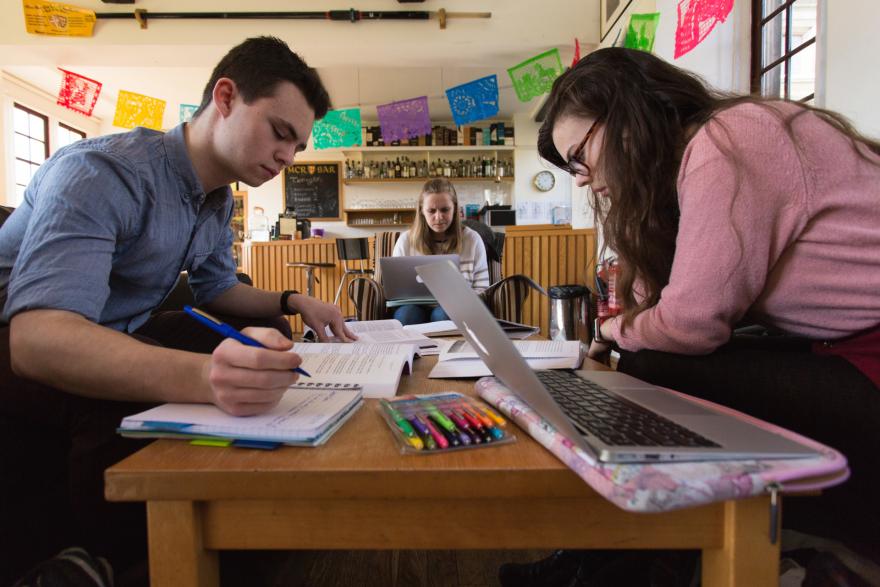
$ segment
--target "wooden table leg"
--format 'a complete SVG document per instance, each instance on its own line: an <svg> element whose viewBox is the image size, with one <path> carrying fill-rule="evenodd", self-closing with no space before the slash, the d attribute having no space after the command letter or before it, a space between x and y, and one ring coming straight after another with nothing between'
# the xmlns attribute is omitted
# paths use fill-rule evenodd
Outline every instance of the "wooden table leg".
<svg viewBox="0 0 880 587"><path fill-rule="evenodd" d="M745 500L728 501L724 505L724 536L723 545L716 549L703 549L702 554L702 585L706 587L767 586L777 586L779 582L780 543L771 544L769 535L770 523L770 498L761 496Z"/></svg>
<svg viewBox="0 0 880 587"><path fill-rule="evenodd" d="M202 539L202 523L199 503L187 501L153 501L147 503L150 583L152 587L216 587L219 583L219 573L217 552L204 550Z"/></svg>

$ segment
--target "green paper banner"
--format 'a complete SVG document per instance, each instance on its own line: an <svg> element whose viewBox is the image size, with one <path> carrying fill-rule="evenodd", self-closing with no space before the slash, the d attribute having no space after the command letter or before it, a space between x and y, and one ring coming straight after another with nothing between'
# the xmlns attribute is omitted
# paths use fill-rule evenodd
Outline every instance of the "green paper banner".
<svg viewBox="0 0 880 587"><path fill-rule="evenodd" d="M550 91L554 80L563 72L559 51L555 48L508 69L508 72L519 100L525 102Z"/></svg>
<svg viewBox="0 0 880 587"><path fill-rule="evenodd" d="M630 19L629 25L627 31L624 46L627 48L636 49L647 52L652 52L657 28L659 21L660 13L647 13L645 14L633 14Z"/></svg>
<svg viewBox="0 0 880 587"><path fill-rule="evenodd" d="M330 110L323 119L315 122L313 130L314 146L316 150L338 147L348 147L361 145L361 113L359 107L340 110Z"/></svg>

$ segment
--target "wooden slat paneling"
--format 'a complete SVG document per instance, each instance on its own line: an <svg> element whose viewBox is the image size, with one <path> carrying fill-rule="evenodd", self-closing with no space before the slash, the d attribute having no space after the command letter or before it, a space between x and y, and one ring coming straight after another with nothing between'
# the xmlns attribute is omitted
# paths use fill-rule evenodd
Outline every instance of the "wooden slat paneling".
<svg viewBox="0 0 880 587"><path fill-rule="evenodd" d="M335 263L335 268L321 268L315 269L314 297L332 304L343 273L342 262L337 259L335 239L309 239L296 241L278 241L255 243L250 243L245 247L248 271L254 282L255 287L278 292L291 289L306 293L307 289L306 271L302 268L288 267L286 263L297 262L310 262ZM343 291L339 304L344 316L354 316L355 309L348 297L347 292ZM302 332L303 328L302 320L297 316L292 316L290 320L293 332ZM370 250L372 256L374 239L370 237ZM374 261L371 257L369 266L374 267Z"/></svg>
<svg viewBox="0 0 880 587"><path fill-rule="evenodd" d="M596 250L596 234L594 229L575 229L544 225L507 227L503 263L504 275L524 274L529 276L545 288L555 285L568 284L581 284L592 288L592 281L595 270ZM542 335L549 336L549 301L543 296L531 294L524 310L524 322L540 326Z"/></svg>
<svg viewBox="0 0 880 587"><path fill-rule="evenodd" d="M541 225L532 227L526 226L508 227L502 264L504 275L523 274L528 275L544 287L562 284L579 284L592 285L596 256L596 235L593 229L573 229ZM310 239L299 241L276 241L265 243L251 243L245 246L246 264L256 287L279 292L290 288L306 293L307 288L306 272L302 268L287 268L288 262L320 262L335 263L336 267L316 269L315 274L320 281L315 283L315 297L331 304L343 274L342 263L337 259L335 239ZM524 322L540 326L543 336L549 335L549 315L547 298L532 293L524 310ZM344 291L339 302L344 316L353 316L356 311ZM301 318L291 317L292 330L300 333L303 328ZM371 253L370 266L374 267L374 240L371 236L369 249Z"/></svg>

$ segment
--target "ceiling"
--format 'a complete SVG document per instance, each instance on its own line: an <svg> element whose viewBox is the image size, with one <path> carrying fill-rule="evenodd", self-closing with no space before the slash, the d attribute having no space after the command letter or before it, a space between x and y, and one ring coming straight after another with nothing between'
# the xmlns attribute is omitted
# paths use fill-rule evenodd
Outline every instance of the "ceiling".
<svg viewBox="0 0 880 587"><path fill-rule="evenodd" d="M443 90L495 72L499 77L501 117L510 118L515 112L529 112L535 104L518 102L505 70L548 49L559 48L564 66L571 62L577 37L584 53L598 42L598 0L544 0L537 9L534 0L438 0L401 4L392 0L348 0L344 6L333 0L252 0L249 4L230 0L137 0L134 5L106 4L97 0L75 0L75 5L101 12L131 12L137 7L151 12L248 11L402 10L465 12L492 12L489 19L449 18L446 30L441 30L438 21L364 21L356 23L316 20L152 20L144 31L132 20L98 20L91 38L49 37L26 34L24 28L21 2L5 1L0 9L0 69L54 96L61 81L59 66L102 82L104 86L94 116L111 120L120 88L167 100L165 125L175 125L178 103L197 103L214 64L233 45L250 36L269 34L282 38L322 74L335 108L361 106L365 120L375 120L375 105L427 94L433 120L452 120Z"/></svg>

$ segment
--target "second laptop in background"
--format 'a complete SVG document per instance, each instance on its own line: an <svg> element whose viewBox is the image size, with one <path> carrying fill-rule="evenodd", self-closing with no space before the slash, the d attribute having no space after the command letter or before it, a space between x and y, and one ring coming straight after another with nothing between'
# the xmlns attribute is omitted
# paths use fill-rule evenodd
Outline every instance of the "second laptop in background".
<svg viewBox="0 0 880 587"><path fill-rule="evenodd" d="M382 284L387 307L393 307L411 304L427 304L436 303L435 299L423 282L419 280L415 269L416 267L444 261L448 261L458 268L460 260L458 254L452 255L440 255L384 257L378 259L382 280Z"/></svg>

